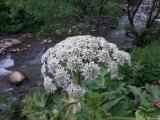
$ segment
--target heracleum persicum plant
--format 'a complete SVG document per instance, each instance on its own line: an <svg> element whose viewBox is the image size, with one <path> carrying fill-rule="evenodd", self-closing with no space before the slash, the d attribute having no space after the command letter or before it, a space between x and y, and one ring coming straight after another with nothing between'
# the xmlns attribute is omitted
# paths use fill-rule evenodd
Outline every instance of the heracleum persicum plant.
<svg viewBox="0 0 160 120"><path fill-rule="evenodd" d="M42 75L44 79L44 86L48 92L54 92L57 88L57 86L63 88L68 94L70 98L76 99L79 97L84 96L86 92L84 88L81 87L81 80L94 80L99 76L100 72L100 65L106 65L107 69L105 70L110 74L112 78L117 76L118 72L118 66L127 63L131 66L131 59L129 54L123 51L119 50L115 44L107 42L104 38L100 37L95 37L88 35L84 36L79 36L69 37L57 44L52 48L48 49L43 55L42 58L42 62L43 64L41 70Z"/></svg>

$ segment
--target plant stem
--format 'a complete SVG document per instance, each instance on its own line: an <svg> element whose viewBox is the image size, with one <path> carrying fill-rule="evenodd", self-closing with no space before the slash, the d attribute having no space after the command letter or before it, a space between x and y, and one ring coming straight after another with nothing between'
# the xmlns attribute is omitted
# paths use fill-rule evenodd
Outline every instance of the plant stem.
<svg viewBox="0 0 160 120"><path fill-rule="evenodd" d="M76 74L76 82L79 86L81 83L81 76L79 70Z"/></svg>

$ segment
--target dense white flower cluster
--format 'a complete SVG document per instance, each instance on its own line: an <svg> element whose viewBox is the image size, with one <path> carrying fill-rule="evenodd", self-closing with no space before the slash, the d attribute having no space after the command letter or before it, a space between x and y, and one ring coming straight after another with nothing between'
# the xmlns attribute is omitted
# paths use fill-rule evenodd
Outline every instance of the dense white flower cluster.
<svg viewBox="0 0 160 120"><path fill-rule="evenodd" d="M42 76L44 77L44 84L45 88L49 91L54 91L56 90L56 86L62 87L71 97L79 97L84 95L86 91L77 84L75 84L77 79L77 75L78 73L78 78L85 80L91 80L97 78L100 73L100 64L106 65L109 68L105 71L108 71L111 75L111 77L115 77L118 73L118 65L122 65L127 62L130 66L131 62L130 55L124 51L120 51L115 44L107 42L104 38L100 37L95 37L88 35L84 36L78 36L70 37L62 41L56 45L54 47L47 50L42 57L42 61L43 65L41 69Z"/></svg>

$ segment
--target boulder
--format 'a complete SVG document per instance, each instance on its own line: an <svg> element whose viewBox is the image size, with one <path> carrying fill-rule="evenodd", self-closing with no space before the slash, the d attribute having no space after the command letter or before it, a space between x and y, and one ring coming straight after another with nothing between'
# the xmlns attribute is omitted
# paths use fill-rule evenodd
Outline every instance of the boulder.
<svg viewBox="0 0 160 120"><path fill-rule="evenodd" d="M17 85L24 81L26 78L27 80L27 77L25 73L21 71L14 71L8 75L9 81L13 84Z"/></svg>

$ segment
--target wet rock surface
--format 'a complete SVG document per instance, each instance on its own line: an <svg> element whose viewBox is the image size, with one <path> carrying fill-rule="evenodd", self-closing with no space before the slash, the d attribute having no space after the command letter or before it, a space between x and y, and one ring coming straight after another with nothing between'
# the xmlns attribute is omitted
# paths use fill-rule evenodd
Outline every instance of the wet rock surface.
<svg viewBox="0 0 160 120"><path fill-rule="evenodd" d="M0 40L0 54L3 54L7 49L8 48L14 45L22 43L21 42L21 41L17 39L11 39L7 38L9 39L4 39Z"/></svg>
<svg viewBox="0 0 160 120"><path fill-rule="evenodd" d="M20 50L20 48L14 47L12 46L18 46L18 45L20 46L25 43L30 43L32 39L33 40L35 41L32 41L32 43L36 41L36 42L41 40L40 39L37 35L31 33L27 33L25 34L16 35L10 36L0 36L0 55L4 55L9 52L14 52L12 53L17 52L21 51ZM29 45L27 46L25 47L27 48L31 46Z"/></svg>

